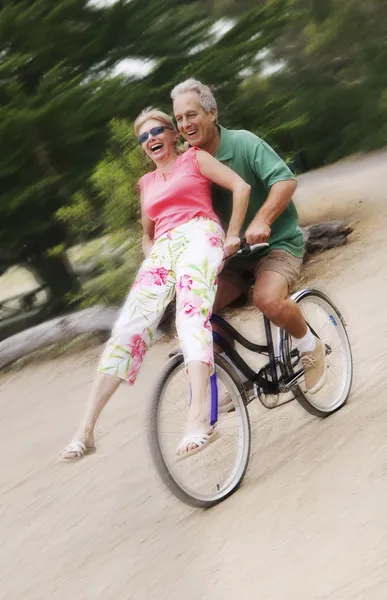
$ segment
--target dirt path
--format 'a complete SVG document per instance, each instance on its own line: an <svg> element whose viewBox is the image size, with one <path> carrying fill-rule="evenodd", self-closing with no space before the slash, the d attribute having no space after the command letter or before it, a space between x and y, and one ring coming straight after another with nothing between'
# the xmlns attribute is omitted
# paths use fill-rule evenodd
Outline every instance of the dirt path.
<svg viewBox="0 0 387 600"><path fill-rule="evenodd" d="M295 403L272 412L252 403L253 453L244 485L231 499L209 512L194 511L176 501L160 485L151 467L144 433L147 401L154 374L160 369L170 347L160 344L153 348L134 390L121 389L100 422L97 454L76 464L59 464L55 457L73 431L91 381L98 349L4 374L0 377L0 453L2 460L0 483L0 600L69 600L201 600L249 599L256 600L385 600L387 593L387 416L385 382L386 346L387 238L387 206L383 173L387 159L384 154L352 164L343 164L302 177L297 198L304 223L347 214L356 229L349 246L317 257L306 267L306 276L333 296L346 315L354 351L356 378L350 404L342 411L323 422L308 415ZM250 309L237 317L242 330L249 328L256 317Z"/></svg>

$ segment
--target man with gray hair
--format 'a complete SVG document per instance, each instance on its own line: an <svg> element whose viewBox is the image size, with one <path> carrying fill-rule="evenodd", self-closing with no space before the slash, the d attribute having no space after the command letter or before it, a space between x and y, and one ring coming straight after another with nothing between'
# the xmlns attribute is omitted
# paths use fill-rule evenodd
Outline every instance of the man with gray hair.
<svg viewBox="0 0 387 600"><path fill-rule="evenodd" d="M189 79L175 86L171 93L174 112L179 132L191 146L196 146L208 152L239 174L251 187L250 202L242 232L249 245L265 242L269 242L269 249L258 250L248 257L236 256L230 260L220 274L214 311L220 310L238 298L246 296L253 283L253 300L258 309L276 325L286 330L293 338L301 354L301 360L305 370L305 383L309 393L316 393L323 386L326 375L325 349L323 343L315 337L307 325L299 306L289 299L289 293L299 276L304 252L304 239L298 224L298 214L292 198L297 185L295 177L288 167L267 143L252 133L244 130L229 130L218 124L217 103L209 87L194 79ZM231 200L227 191L219 188L214 188L213 203L223 225L227 225L231 215Z"/></svg>

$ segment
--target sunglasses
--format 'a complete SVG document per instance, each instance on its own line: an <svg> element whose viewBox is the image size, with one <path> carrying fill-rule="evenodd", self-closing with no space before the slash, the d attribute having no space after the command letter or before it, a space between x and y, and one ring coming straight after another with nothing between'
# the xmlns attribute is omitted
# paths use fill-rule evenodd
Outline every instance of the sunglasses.
<svg viewBox="0 0 387 600"><path fill-rule="evenodd" d="M140 144L142 144L147 141L150 135L153 136L157 136L163 133L166 129L173 130L173 128L168 126L156 126L151 129L147 132L142 133L138 138L139 145Z"/></svg>

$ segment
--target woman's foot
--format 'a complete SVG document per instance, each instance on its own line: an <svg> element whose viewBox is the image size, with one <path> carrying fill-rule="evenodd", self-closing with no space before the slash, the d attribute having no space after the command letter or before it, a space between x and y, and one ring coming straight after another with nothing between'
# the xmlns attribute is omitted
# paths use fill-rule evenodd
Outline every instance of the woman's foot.
<svg viewBox="0 0 387 600"><path fill-rule="evenodd" d="M93 434L87 434L83 433L75 436L71 442L64 448L60 454L60 458L65 461L76 461L82 459L86 455L94 453L96 450L94 442L94 438Z"/></svg>
<svg viewBox="0 0 387 600"><path fill-rule="evenodd" d="M218 433L215 428L208 423L208 418L198 418L194 419L189 416L188 419L186 431L184 436L180 443L178 444L176 452L179 458L185 458L203 450L210 443L218 437Z"/></svg>
<svg viewBox="0 0 387 600"><path fill-rule="evenodd" d="M212 442L216 440L219 436L218 432L213 426L208 433L198 432L190 434L186 434L178 445L176 453L179 459L186 458L203 450Z"/></svg>

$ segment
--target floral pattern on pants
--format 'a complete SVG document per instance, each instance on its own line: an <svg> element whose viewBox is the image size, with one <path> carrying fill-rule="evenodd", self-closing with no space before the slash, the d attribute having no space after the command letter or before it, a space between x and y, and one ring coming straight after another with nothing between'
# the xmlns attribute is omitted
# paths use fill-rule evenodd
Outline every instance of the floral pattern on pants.
<svg viewBox="0 0 387 600"><path fill-rule="evenodd" d="M101 358L98 370L122 378L132 385L139 371L145 354L167 306L176 294L176 326L186 365L189 361L201 361L210 365L213 371L213 353L212 330L210 320L217 287L217 276L222 267L224 232L219 224L207 218L198 217L185 224L169 231L156 240L149 256L142 264L114 327Z"/></svg>

